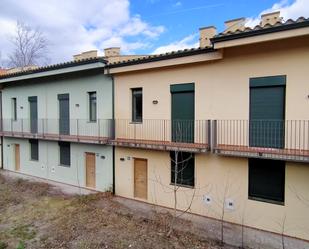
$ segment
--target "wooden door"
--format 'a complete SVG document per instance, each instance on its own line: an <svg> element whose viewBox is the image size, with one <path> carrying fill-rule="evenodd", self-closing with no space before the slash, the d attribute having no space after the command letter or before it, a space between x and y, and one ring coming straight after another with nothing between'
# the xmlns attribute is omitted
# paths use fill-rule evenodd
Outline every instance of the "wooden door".
<svg viewBox="0 0 309 249"><path fill-rule="evenodd" d="M136 159L138 158L134 159L134 197L140 198L143 199L147 199L147 195L148 189L147 190L148 185L147 172L147 160L143 159Z"/></svg>
<svg viewBox="0 0 309 249"><path fill-rule="evenodd" d="M96 188L96 174L95 157L95 153L86 153L86 187L92 188Z"/></svg>
<svg viewBox="0 0 309 249"><path fill-rule="evenodd" d="M20 146L19 144L15 144L15 170L18 171L20 170Z"/></svg>

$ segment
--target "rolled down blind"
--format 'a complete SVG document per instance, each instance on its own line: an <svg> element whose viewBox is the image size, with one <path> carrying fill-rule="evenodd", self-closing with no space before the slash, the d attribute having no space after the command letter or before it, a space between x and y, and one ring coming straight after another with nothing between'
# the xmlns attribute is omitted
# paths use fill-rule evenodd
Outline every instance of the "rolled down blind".
<svg viewBox="0 0 309 249"><path fill-rule="evenodd" d="M283 161L272 160L258 159L249 159L249 197L259 198L267 200L280 202L284 202L285 176L285 162Z"/></svg>
<svg viewBox="0 0 309 249"><path fill-rule="evenodd" d="M175 184L175 175L176 163L175 165L176 159L176 154L178 155L177 162L178 167L177 173L178 171L176 182L177 184L189 186L194 186L195 174L195 158L193 153L183 152L177 152L172 151L171 153L170 151L171 163L171 182Z"/></svg>
<svg viewBox="0 0 309 249"><path fill-rule="evenodd" d="M249 138L250 146L255 147L284 148L285 102L285 76L276 76L272 77L263 77L250 79L250 134Z"/></svg>
<svg viewBox="0 0 309 249"><path fill-rule="evenodd" d="M30 107L30 129L31 133L37 133L38 131L38 113L37 100L37 96L30 96L32 97L28 97L28 99Z"/></svg>
<svg viewBox="0 0 309 249"><path fill-rule="evenodd" d="M69 135L70 133L70 111L69 98L69 94L58 94L59 106L59 133L63 135Z"/></svg>
<svg viewBox="0 0 309 249"><path fill-rule="evenodd" d="M60 152L60 164L66 166L70 166L70 143L68 142L59 142Z"/></svg>
<svg viewBox="0 0 309 249"><path fill-rule="evenodd" d="M29 142L30 142L31 150L31 159L34 160L38 160L39 158L39 153L38 140L34 139L30 139Z"/></svg>

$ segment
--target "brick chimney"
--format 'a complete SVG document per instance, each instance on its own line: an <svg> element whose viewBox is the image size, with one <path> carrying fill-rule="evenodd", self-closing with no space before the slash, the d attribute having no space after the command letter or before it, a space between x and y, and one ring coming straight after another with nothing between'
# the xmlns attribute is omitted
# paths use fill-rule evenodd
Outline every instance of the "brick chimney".
<svg viewBox="0 0 309 249"><path fill-rule="evenodd" d="M225 29L224 33L231 32L236 32L234 31L239 30L243 31L245 29L245 25L246 19L244 18L240 18L231 20L225 22L226 30Z"/></svg>
<svg viewBox="0 0 309 249"><path fill-rule="evenodd" d="M200 33L200 39L199 37L200 46L201 48L210 47L212 46L210 39L214 37L215 36L217 32L216 27L212 26L207 26L209 27L204 27L199 29Z"/></svg>
<svg viewBox="0 0 309 249"><path fill-rule="evenodd" d="M73 56L75 62L76 61L85 59L96 58L97 56L97 50L93 50L89 51L86 51L79 54Z"/></svg>
<svg viewBox="0 0 309 249"><path fill-rule="evenodd" d="M280 16L280 11L275 12L263 14L261 17L261 20L260 25L263 27L268 24L273 25L277 23L277 22L281 22L283 18L281 17Z"/></svg>
<svg viewBox="0 0 309 249"><path fill-rule="evenodd" d="M120 56L120 47L110 47L112 48L108 48L104 49L105 57L107 57Z"/></svg>

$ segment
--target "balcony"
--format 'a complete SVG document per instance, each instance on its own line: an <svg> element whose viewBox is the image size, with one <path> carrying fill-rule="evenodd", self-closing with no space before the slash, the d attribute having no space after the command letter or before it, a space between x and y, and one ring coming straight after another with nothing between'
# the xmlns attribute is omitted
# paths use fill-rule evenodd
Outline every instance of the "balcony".
<svg viewBox="0 0 309 249"><path fill-rule="evenodd" d="M189 152L207 152L210 148L210 120L172 120L145 119L140 123L135 123L127 119L117 119L115 122L115 140L113 140L113 144L117 146L151 149L168 151L177 150Z"/></svg>
<svg viewBox="0 0 309 249"><path fill-rule="evenodd" d="M38 139L62 141L88 143L107 144L113 136L113 120L109 119L101 119L94 122L90 122L85 119L72 119L68 120L54 119L19 119L15 120L9 119L4 119L2 124L1 135L7 137Z"/></svg>
<svg viewBox="0 0 309 249"><path fill-rule="evenodd" d="M288 120L284 121L278 120L215 120L213 123L213 150L215 153L229 156L235 156L261 158L303 162L309 162L309 120Z"/></svg>

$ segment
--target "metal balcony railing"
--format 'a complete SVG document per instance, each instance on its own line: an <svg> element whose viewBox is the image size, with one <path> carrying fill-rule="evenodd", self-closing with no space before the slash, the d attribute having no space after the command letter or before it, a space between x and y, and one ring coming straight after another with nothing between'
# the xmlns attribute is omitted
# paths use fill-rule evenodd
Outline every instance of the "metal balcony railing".
<svg viewBox="0 0 309 249"><path fill-rule="evenodd" d="M145 119L140 123L135 123L128 119L99 119L95 122L90 122L85 119L72 119L68 120L54 119L39 119L35 120L23 119L14 120L10 119L4 119L0 128L1 135L11 137L18 137L91 143L111 144L118 146L133 147L160 150L179 150L191 152L206 152L212 149L215 153L224 155L250 157L275 159L305 162L309 162L309 120L213 120L211 125L211 120L187 120Z"/></svg>
<svg viewBox="0 0 309 249"><path fill-rule="evenodd" d="M228 120L213 120L213 151L219 154L239 156L288 160L294 161L309 162L309 120Z"/></svg>
<svg viewBox="0 0 309 249"><path fill-rule="evenodd" d="M193 152L207 152L210 148L210 120L174 120L152 119L145 119L140 123L135 123L128 119L117 119L115 122L115 137L114 144L116 145L132 147L138 147L163 150L172 150L176 149Z"/></svg>
<svg viewBox="0 0 309 249"><path fill-rule="evenodd" d="M58 119L19 119L15 120L9 119L3 119L2 123L1 132L3 136L20 137L53 140L75 141L93 143L107 143L114 135L114 123L112 119L100 119L95 122L90 122L85 119L68 119L64 120Z"/></svg>

